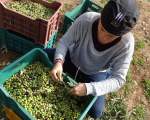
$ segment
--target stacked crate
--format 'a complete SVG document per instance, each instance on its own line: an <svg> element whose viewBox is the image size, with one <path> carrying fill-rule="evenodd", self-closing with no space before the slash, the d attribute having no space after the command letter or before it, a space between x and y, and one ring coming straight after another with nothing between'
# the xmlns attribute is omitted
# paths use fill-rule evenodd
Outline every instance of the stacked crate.
<svg viewBox="0 0 150 120"><path fill-rule="evenodd" d="M15 52L20 55L22 55L34 48L36 47L45 48L52 48L54 43L55 43L58 30L59 26L60 18L60 11L62 7L62 4L58 2L52 2L50 3L45 0L28 0L36 3L37 3L44 6L44 7L48 8L53 11L53 13L47 20L40 18L38 18L34 19L28 16L24 15L19 12L16 11L9 8L8 8L7 4L10 2L17 1L15 0L0 0L0 56L2 54L2 50L7 50L8 48L8 54L2 56L9 56L9 51L11 52ZM4 58L0 59L0 69L2 69L4 65L4 63L3 59ZM11 60L9 61L11 62L15 59Z"/></svg>
<svg viewBox="0 0 150 120"><path fill-rule="evenodd" d="M5 4L6 4L12 1L12 0L0 0L0 28L2 28L16 32L21 34L28 38L31 38L33 42L37 44L45 45L47 44L49 40L55 32L57 32L59 24L60 16L60 10L62 6L62 4L58 2L52 2L50 3L44 0L31 0L29 1L35 2L44 6L54 11L54 14L47 20L40 18L32 19L32 18L17 12L8 8L7 8ZM13 0L14 1L16 0Z"/></svg>

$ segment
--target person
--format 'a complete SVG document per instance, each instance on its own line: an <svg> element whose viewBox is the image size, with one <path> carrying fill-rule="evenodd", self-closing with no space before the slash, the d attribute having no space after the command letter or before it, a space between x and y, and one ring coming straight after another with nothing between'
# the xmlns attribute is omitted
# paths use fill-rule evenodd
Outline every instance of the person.
<svg viewBox="0 0 150 120"><path fill-rule="evenodd" d="M94 96L98 96L96 101L89 111L89 115L95 119L101 117L104 109L105 103L105 95L111 92L114 92L118 90L125 84L127 72L129 68L132 58L134 50L134 39L133 35L131 31L134 27L138 21L139 15L137 4L135 0L110 0L104 7L101 13L95 12L87 12L79 16L60 40L55 49L45 49L51 60L54 60L54 65L51 71L51 75L52 79L57 80L62 80L62 73L63 71L68 73L79 83L70 90L70 94L77 96L87 96L91 95Z"/></svg>

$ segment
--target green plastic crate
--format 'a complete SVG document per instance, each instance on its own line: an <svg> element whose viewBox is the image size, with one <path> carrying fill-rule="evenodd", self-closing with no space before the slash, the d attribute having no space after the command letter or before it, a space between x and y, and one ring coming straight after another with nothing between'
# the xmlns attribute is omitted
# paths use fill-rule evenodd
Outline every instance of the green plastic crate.
<svg viewBox="0 0 150 120"><path fill-rule="evenodd" d="M9 50L10 49L13 51L18 52L22 54L26 53L32 49L35 48L39 47L37 48L52 48L54 43L55 43L56 39L57 32L54 33L47 44L48 45L42 45L36 44L29 40L27 40L29 39L15 34L11 32L7 32L6 39L7 40L6 44Z"/></svg>
<svg viewBox="0 0 150 120"><path fill-rule="evenodd" d="M6 45L8 49L21 54L25 54L26 53L32 49L37 47L40 48L52 48L54 43L55 43L56 39L57 32L54 33L47 44L48 45L41 45L35 44L30 40L29 39L14 32L5 30L4 29L0 29L0 43L1 45L4 44Z"/></svg>
<svg viewBox="0 0 150 120"><path fill-rule="evenodd" d="M7 31L6 34L5 41L6 39L6 44L7 48L11 50L12 51L22 54L24 54L31 50L32 49L36 47L42 47L40 45L36 45L32 42L26 39L25 38L18 35L14 33Z"/></svg>
<svg viewBox="0 0 150 120"><path fill-rule="evenodd" d="M36 45L31 42L32 41L27 40L27 38L25 38L16 34L16 33L9 31L8 31L4 29L0 29L0 41L1 45L0 47L5 47L10 50L16 52L20 54L23 54L36 47L37 47ZM38 48L39 47L41 46L38 46Z"/></svg>
<svg viewBox="0 0 150 120"><path fill-rule="evenodd" d="M35 48L52 48L56 41L57 32L53 33L53 34L49 41L47 45L39 45L35 44L27 38L23 36L19 35L16 33L2 29L0 29L0 49L2 48L6 48L11 51L18 53L20 55L22 55L26 53L32 49ZM13 59L9 61L10 63L16 59L18 59L16 58L14 59ZM2 61L0 61L0 62L4 62Z"/></svg>
<svg viewBox="0 0 150 120"><path fill-rule="evenodd" d="M48 44L43 47L45 48L52 48L55 43L56 43L58 32L55 32L52 36L48 43L46 43Z"/></svg>
<svg viewBox="0 0 150 120"><path fill-rule="evenodd" d="M11 76L15 74L33 62L37 60L40 61L48 67L52 68L52 63L50 62L48 57L46 53L41 49L39 48L35 48L11 64L6 67L1 71L0 72L0 97L3 105L7 106L7 107L12 109L18 116L24 120L32 120L36 119L32 117L28 111L27 111L19 104L14 100L10 96L7 92L3 86L3 85ZM90 100L86 106L86 108L84 110L81 114L78 120L83 120L85 117L87 113L92 106L95 102L97 98L97 96L93 97L92 95L90 99ZM63 73L66 80L73 82L76 82L68 76L64 73Z"/></svg>
<svg viewBox="0 0 150 120"><path fill-rule="evenodd" d="M71 11L65 13L64 18L64 24L62 30L63 33L67 32L66 31L75 20L77 17L85 12L92 11L97 12L101 12L102 8L102 7L93 2L91 1L93 0L82 0L81 4L80 4L77 6Z"/></svg>

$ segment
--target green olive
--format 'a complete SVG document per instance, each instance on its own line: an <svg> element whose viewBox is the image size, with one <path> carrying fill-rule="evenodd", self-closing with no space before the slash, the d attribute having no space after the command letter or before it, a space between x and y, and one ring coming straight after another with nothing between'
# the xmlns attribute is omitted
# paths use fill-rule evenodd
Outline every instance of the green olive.
<svg viewBox="0 0 150 120"><path fill-rule="evenodd" d="M65 87L64 85L53 81L49 75L48 72L49 72L49 68L45 67L42 63L38 62L35 62L25 68L21 74L19 73L16 74L4 84L4 86L12 97L18 102L36 118L36 119L41 120L75 120L79 117L83 104L79 106L77 98L75 98L67 94L68 90L70 87L68 83L66 83Z"/></svg>
<svg viewBox="0 0 150 120"><path fill-rule="evenodd" d="M28 15L27 16L32 18L34 19L39 18L46 19L46 20L50 18L54 13L54 10L53 10L42 5L38 3L30 1L31 0L16 0L14 1L8 2L6 5L7 7L20 13L24 15Z"/></svg>

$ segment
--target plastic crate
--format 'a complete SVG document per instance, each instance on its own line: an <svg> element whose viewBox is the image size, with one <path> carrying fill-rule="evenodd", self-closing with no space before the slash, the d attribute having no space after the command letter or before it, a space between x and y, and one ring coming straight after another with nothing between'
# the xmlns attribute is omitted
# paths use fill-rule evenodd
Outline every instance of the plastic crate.
<svg viewBox="0 0 150 120"><path fill-rule="evenodd" d="M42 45L36 44L29 40L30 39L23 36L21 36L21 35L14 32L2 29L0 29L0 41L1 45L4 44L5 44L6 47L10 50L21 54L25 54L26 53L32 49L37 47L42 48L52 48L54 43L55 43L56 39L57 31L53 33L47 44L48 45Z"/></svg>
<svg viewBox="0 0 150 120"><path fill-rule="evenodd" d="M3 40L5 39L5 30L4 29L0 29L0 39ZM3 42L2 40L0 43L0 46ZM1 23L1 22L0 21L0 23Z"/></svg>
<svg viewBox="0 0 150 120"><path fill-rule="evenodd" d="M75 20L76 18L85 12L92 11L97 12L101 12L102 8L102 7L93 2L91 1L93 0L82 0L81 4L80 4L77 6L71 11L65 13L64 18L64 23L62 31L64 34L66 31Z"/></svg>
<svg viewBox="0 0 150 120"><path fill-rule="evenodd" d="M41 18L35 19L35 20L19 13L7 8L5 5L5 3L9 2L11 0L0 0L0 27L6 29L14 31L23 35L29 38L31 38L34 43L39 44L45 45L49 42L48 41L53 34L54 33L58 30L59 23L60 19L60 10L62 6L62 4L58 2L52 2L50 3L45 0L31 0L31 1L39 3L55 11L53 15L48 19L50 20L39 19Z"/></svg>
<svg viewBox="0 0 150 120"><path fill-rule="evenodd" d="M57 37L58 31L54 33L53 34L48 42L45 46L42 47L46 48L53 48L57 40Z"/></svg>
<svg viewBox="0 0 150 120"><path fill-rule="evenodd" d="M1 58L0 61L0 70L4 68L6 66L11 63L19 57L28 52L32 49L35 48L52 48L56 41L56 38L57 32L53 33L53 34L49 40L47 45L41 45L35 44L27 38L19 35L13 32L2 29L0 29L0 51L1 49L5 50L5 48L8 49L8 53L6 53L5 57L2 53L2 57L1 54L1 50L0 53ZM12 54L14 55L11 55Z"/></svg>
<svg viewBox="0 0 150 120"><path fill-rule="evenodd" d="M36 48L34 49L23 56L16 61L11 64L5 68L1 71L0 72L0 97L3 105L6 106L12 110L16 117L16 113L21 119L26 120L32 120L36 119L34 118L19 104L12 98L10 96L7 92L3 86L3 85L7 80L8 79L15 74L30 64L34 61L38 60L45 64L45 66L52 68L52 63L50 62L48 57L46 53L41 49L40 48ZM96 96L94 97L91 96L90 100L89 100L87 105L84 110L81 114L78 120L83 120L89 110L95 102L97 98ZM72 82L76 82L68 76L64 73L63 72L65 79L66 80Z"/></svg>
<svg viewBox="0 0 150 120"><path fill-rule="evenodd" d="M0 51L1 49L1 48L5 48L5 40L4 42L5 36L5 30L1 29L0 30Z"/></svg>

